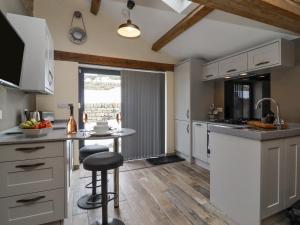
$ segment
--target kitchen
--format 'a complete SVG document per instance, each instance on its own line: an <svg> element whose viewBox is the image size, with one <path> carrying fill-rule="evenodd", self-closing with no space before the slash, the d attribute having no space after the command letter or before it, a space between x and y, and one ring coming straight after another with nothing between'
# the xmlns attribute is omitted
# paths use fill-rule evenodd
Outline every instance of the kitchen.
<svg viewBox="0 0 300 225"><path fill-rule="evenodd" d="M148 147L158 149L155 153L145 147L145 156L123 153L124 157L144 158L178 156L186 161L155 166L147 166L132 170L120 168L120 204L121 216L114 212L109 204L109 215L119 218L126 224L203 224L239 224L244 225L267 224L289 224L286 210L299 200L297 148L300 134L300 107L295 98L299 95L299 84L300 43L296 28L280 24L275 28L269 20L265 24L249 19L231 14L225 6L214 3L207 3L206 11L188 14L197 7L197 0L180 13L163 1L156 1L152 4L145 1L136 1L136 6L127 6L133 24L137 23L142 31L142 38L126 39L116 36L116 27L124 21L124 10L127 1L101 1L97 17L89 11L90 2L83 2L37 0L31 5L12 3L2 0L0 5L12 25L17 19L15 14L30 15L30 11L44 23L50 36L50 64L46 65L53 76L53 90L40 88L30 77L23 81L22 91L0 86L0 111L1 146L5 152L7 146L42 143L47 142L43 158L60 158L69 162L62 169L49 161L55 172L64 170L64 175L50 185L63 191L52 196L64 196L65 209L60 208L53 218L40 216L24 219L7 220L2 224L43 224L60 219L59 223L82 224L90 224L102 216L101 209L95 213L91 210L79 211L75 202L82 196L75 194L73 206L66 207L70 201L65 197L72 194L72 187L79 192L90 178L79 177L80 189L64 182L72 183L83 169L79 162L80 142L90 138L81 136L81 126L78 134L68 137L63 129L55 130L47 135L30 141L13 135L4 135L9 131L14 132L17 126L24 121L24 108L33 111L54 112L57 123L54 127L64 126L69 116L69 104L74 105L74 119L81 124L82 114L79 108L80 90L78 83L79 68L101 71L120 71L122 97L132 94L124 89L124 68L133 70L141 77L146 70L164 88L157 91L157 96L165 101L154 103L161 106L156 113L165 117L156 119L157 125L146 129L157 129L162 140L146 142ZM85 25L84 30L88 36L82 44L74 44L68 35L71 28L72 17L77 26ZM166 35L170 40L160 42L158 38L177 23L185 25L185 20L194 15L199 22L186 28L180 34L172 33L172 29ZM1 199L15 199L19 196L46 189L45 184L34 186L32 191L18 189L14 192L7 186L7 192L1 191ZM27 157L23 154L9 158L4 154L0 164L11 168L23 160L36 160L42 156ZM143 140L143 132L122 115L122 127L136 130L128 139ZM122 138L121 149L126 151L123 145L131 146L125 137L113 136L109 150L120 148L115 139ZM27 64L45 66L44 60L35 53L28 53L33 62ZM164 21L151 32L146 16L156 15L154 22ZM27 71L23 68L22 74L43 74L43 72L31 71L39 66L29 66ZM263 98L273 98L279 106L279 117L275 103L266 100L256 108L256 103ZM118 177L109 173L109 187L114 189L113 185ZM141 185L151 195L143 198L141 189L136 188L137 194L132 190ZM184 197L184 187L194 197L193 202ZM196 212L195 218L182 206L180 202ZM153 185L164 176L166 184ZM270 131L256 128L258 125L271 127ZM176 217L165 206L172 208L180 216ZM202 215L198 205L205 206L206 211ZM130 162L124 161L125 168L133 167ZM172 187L172 183L183 188L178 191ZM49 154L48 148L61 149ZM21 215L19 211L11 211L13 216ZM149 221L143 221L147 214L151 216ZM70 217L68 208L75 208ZM36 44L38 37L30 37ZM19 29L29 30L23 24ZM130 115L136 113L127 108ZM263 117L264 123L257 123ZM153 111L155 106L146 108ZM47 145L57 143L57 147ZM240 202L233 201L238 196ZM126 100L121 97L123 106ZM214 4L214 13L210 8ZM125 182L124 177L131 181ZM76 12L81 11L81 17Z"/></svg>

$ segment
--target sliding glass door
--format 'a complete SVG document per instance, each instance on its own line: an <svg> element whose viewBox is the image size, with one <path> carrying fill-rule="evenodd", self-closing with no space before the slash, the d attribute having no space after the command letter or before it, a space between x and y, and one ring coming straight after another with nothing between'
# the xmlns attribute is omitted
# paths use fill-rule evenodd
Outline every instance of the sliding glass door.
<svg viewBox="0 0 300 225"><path fill-rule="evenodd" d="M116 127L116 116L120 113L121 103L121 84L120 71L114 70L109 70L89 68L83 68L81 67L79 71L79 94L80 102L79 125L80 129L92 130L96 123L102 121L107 121L111 127ZM100 141L86 141L81 143L81 146L85 145L98 144L103 144L112 147L113 142L110 140L104 140ZM87 123L83 124L83 112L87 113L88 118Z"/></svg>

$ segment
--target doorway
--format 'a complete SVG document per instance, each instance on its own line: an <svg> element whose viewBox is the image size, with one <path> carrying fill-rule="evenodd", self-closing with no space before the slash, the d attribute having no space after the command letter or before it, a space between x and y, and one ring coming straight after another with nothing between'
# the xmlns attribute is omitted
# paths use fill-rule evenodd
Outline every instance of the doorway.
<svg viewBox="0 0 300 225"><path fill-rule="evenodd" d="M121 109L121 82L120 71L114 70L80 67L79 70L79 100L80 104L79 117L79 128L86 131L93 130L93 127L99 122L107 121L110 127L114 127L118 126L116 118L120 113ZM107 146L111 149L113 146L113 140L88 140L80 142L80 146L98 144ZM84 123L83 117L83 113L87 113L87 121Z"/></svg>

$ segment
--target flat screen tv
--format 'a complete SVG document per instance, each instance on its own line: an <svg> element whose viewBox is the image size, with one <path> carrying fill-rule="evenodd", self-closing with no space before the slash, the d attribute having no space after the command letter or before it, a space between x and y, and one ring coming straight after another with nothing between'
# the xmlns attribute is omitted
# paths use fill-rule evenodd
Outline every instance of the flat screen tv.
<svg viewBox="0 0 300 225"><path fill-rule="evenodd" d="M1 50L0 57L0 83L4 85L9 86L17 87L19 86L22 68L23 56L25 45L23 41L17 33L0 9L0 32L1 36L0 41L0 52Z"/></svg>

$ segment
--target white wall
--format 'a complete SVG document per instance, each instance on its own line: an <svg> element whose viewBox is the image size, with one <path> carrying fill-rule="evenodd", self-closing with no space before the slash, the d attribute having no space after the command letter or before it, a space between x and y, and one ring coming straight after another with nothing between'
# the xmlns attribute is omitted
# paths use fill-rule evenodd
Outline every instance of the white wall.
<svg viewBox="0 0 300 225"><path fill-rule="evenodd" d="M69 117L69 108L59 108L57 104L73 104L75 109L78 104L78 63L74 62L55 61L55 78L54 82L55 90L54 88L55 95L36 95L36 106L38 110L45 111L54 111L56 120L67 120ZM74 148L74 164L79 166L79 146L76 140ZM78 110L74 110L74 117L78 118ZM77 119L77 123L79 122Z"/></svg>
<svg viewBox="0 0 300 225"><path fill-rule="evenodd" d="M175 148L174 131L174 73L172 72L167 72L165 76L165 129L165 149L167 154L171 154L174 153Z"/></svg>
<svg viewBox="0 0 300 225"><path fill-rule="evenodd" d="M89 54L130 59L170 63L175 63L174 59L162 53L156 53L151 50L151 45L147 43L141 38L132 40L122 38L117 35L116 30L119 24L114 24L110 19L101 15L101 9L97 16L92 15L89 11L89 5L84 3L86 1L78 0L35 0L34 11L34 16L46 19L48 25L54 41L55 49L64 51L77 52ZM67 114L62 110L57 108L57 103L72 99L76 103L78 100L77 78L78 72L78 64L55 61L55 67L56 87L54 96L37 96L37 108L40 110L55 110L57 120L65 118ZM167 96L166 103L166 138L166 151L171 154L174 150L173 99L173 73L168 73L166 77ZM71 21L72 15L75 10L80 10L83 14L83 16L87 30L88 38L87 42L82 45L76 45L70 42L67 36Z"/></svg>
<svg viewBox="0 0 300 225"><path fill-rule="evenodd" d="M116 32L119 25L112 22L112 20L103 16L101 12L101 7L97 17L89 12L90 4L86 3L89 1L77 0L35 0L34 9L34 15L37 17L41 17L46 19L55 43L55 49L59 50L92 54L103 56L117 57L121 58L151 61L173 63L174 59L167 55L162 53L158 53L151 50L151 44L146 43L142 38L131 40L120 37ZM68 40L68 30L70 29L70 25L73 13L76 9L82 12L87 31L88 37L87 42L82 45L75 45ZM74 24L81 25L80 23L76 23Z"/></svg>

